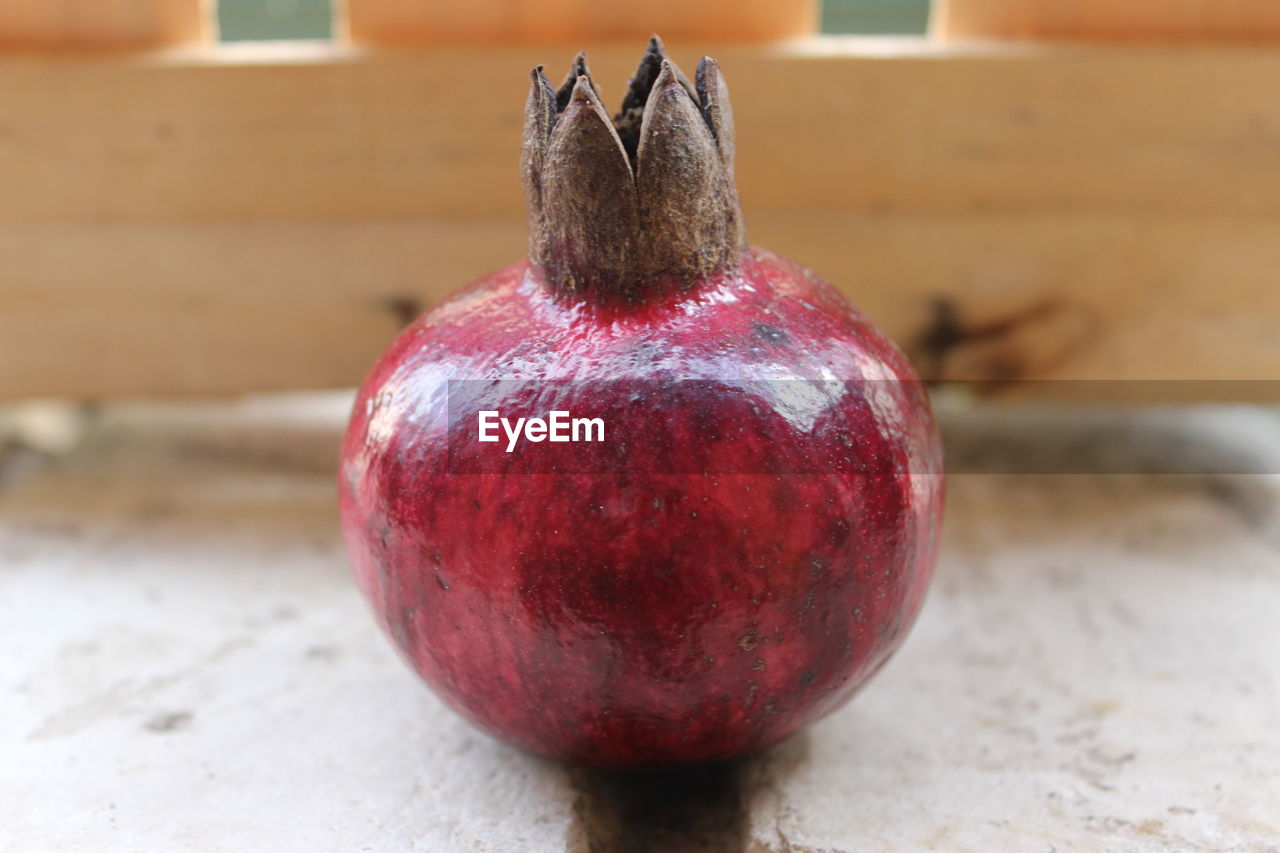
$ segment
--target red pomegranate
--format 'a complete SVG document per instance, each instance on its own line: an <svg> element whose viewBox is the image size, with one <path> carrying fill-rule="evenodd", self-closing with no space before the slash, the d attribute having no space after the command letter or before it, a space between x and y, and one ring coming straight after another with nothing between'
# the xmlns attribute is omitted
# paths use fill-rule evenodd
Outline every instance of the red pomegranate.
<svg viewBox="0 0 1280 853"><path fill-rule="evenodd" d="M527 105L522 164L531 233L530 258L476 282L410 326L377 363L359 391L342 453L340 487L344 533L360 584L399 651L446 702L487 732L534 753L600 766L634 768L678 765L741 756L772 744L844 703L895 651L918 612L935 560L943 488L940 445L926 397L902 354L828 284L777 256L746 244L733 178L734 133L726 86L715 62L704 58L691 85L654 40L633 77L619 116L609 119L581 55L557 92L537 68Z"/></svg>

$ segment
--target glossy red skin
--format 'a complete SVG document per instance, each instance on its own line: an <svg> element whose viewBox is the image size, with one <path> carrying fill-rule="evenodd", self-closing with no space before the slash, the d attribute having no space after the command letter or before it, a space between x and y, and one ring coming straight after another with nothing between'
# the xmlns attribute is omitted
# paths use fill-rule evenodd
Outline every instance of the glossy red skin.
<svg viewBox="0 0 1280 853"><path fill-rule="evenodd" d="M343 450L340 490L346 544L362 588L399 651L446 702L487 732L534 753L600 766L634 768L679 765L740 756L769 746L843 704L896 650L920 608L936 555L943 483L940 444L925 397L904 357L829 285L767 251L751 249L738 270L715 277L681 296L623 307L553 296L525 262L474 284L406 330L375 366L358 394ZM807 422L778 401L727 386L693 402L660 411L609 398L621 385L578 384L546 409L627 411L652 419L659 435L627 451L666 457L647 472L460 474L445 458L451 440L456 453L499 453L502 447L450 438L444 390L447 379L830 379L856 380ZM688 473L679 462L710 453L723 474ZM823 460L799 474L770 460ZM589 454L598 448L575 443L556 447Z"/></svg>

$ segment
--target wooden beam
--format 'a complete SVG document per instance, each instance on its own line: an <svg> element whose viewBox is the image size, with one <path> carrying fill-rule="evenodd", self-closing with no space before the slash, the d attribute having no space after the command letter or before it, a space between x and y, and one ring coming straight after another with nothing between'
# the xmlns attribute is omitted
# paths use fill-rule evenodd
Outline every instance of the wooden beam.
<svg viewBox="0 0 1280 853"><path fill-rule="evenodd" d="M0 322L0 396L227 393L270 388L331 387L355 384L407 316L434 305L466 281L522 255L524 224L513 220L458 221L37 224L0 228L0 269L6 270ZM929 377L955 380L1091 380L1095 397L1110 380L1150 380L1163 399L1202 398L1212 380L1280 379L1280 289L1274 285L1280 257L1275 223L1263 220L1048 213L951 215L846 213L799 215L773 212L752 217L752 239L799 260L832 280L904 347Z"/></svg>
<svg viewBox="0 0 1280 853"><path fill-rule="evenodd" d="M818 41L785 49L732 47L721 51L738 111L740 177L752 239L814 267L840 285L935 377L971 379L1163 380L1168 398L1204 396L1185 381L1280 379L1277 216L1280 212L1280 107L1268 83L1280 72L1280 52L1255 48L940 49L851 40ZM0 396L217 393L354 384L414 305L429 306L469 279L520 256L524 238L515 162L524 67L548 56L543 48L478 48L475 88L444 85L464 54L456 50L282 53L222 50L185 57L0 57L0 251ZM635 57L632 45L593 53L608 92L618 93Z"/></svg>
<svg viewBox="0 0 1280 853"><path fill-rule="evenodd" d="M816 33L818 18L817 0L706 0L694 4L683 0L617 0L603 3L596 0L472 0L466 3L424 2L420 0L346 0L348 26L353 42L382 44L517 43L541 42L554 43L586 39L644 39L655 32L668 39L698 39L716 41L759 41L807 36Z"/></svg>
<svg viewBox="0 0 1280 853"><path fill-rule="evenodd" d="M752 209L980 211L1038 208L1180 214L1280 215L1280 102L1271 83L1280 77L1280 51L1262 48L913 48L885 55L877 40L820 39L788 49L676 44L671 50L687 67L708 50L721 59L733 94L739 141L739 184ZM570 60L568 49L521 47L372 52L250 46L175 57L0 57L0 223L38 220L283 218L311 219L506 215L521 210L516 168L522 106L532 64ZM591 58L611 106L618 102L642 44L593 49ZM459 68L466 66L469 85L456 85Z"/></svg>
<svg viewBox="0 0 1280 853"><path fill-rule="evenodd" d="M205 0L38 0L5 0L0 5L0 49L38 49L135 48L198 42L206 38L209 21L209 8Z"/></svg>
<svg viewBox="0 0 1280 853"><path fill-rule="evenodd" d="M1141 0L999 0L934 0L931 21L932 32L943 38L1015 38L1049 40L1194 41L1273 41L1280 37L1280 4L1270 0Z"/></svg>

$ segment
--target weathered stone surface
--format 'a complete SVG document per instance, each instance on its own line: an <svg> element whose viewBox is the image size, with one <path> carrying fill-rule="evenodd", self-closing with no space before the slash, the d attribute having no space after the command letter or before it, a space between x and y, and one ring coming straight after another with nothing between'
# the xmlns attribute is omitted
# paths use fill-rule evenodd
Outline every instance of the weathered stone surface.
<svg viewBox="0 0 1280 853"><path fill-rule="evenodd" d="M966 468L1009 472L952 478L944 552L932 598L905 649L849 708L763 757L736 765L637 779L570 770L512 752L475 733L427 694L389 652L348 578L337 531L332 472L346 398L298 398L239 404L111 409L97 416L81 446L67 455L11 447L0 458L0 615L5 647L0 675L0 850L534 851L658 850L783 851L1272 849L1280 847L1280 500L1280 477L1226 471L1280 471L1280 423L1271 412L1244 409L1136 415L973 413L943 417L949 453ZM1078 470L1072 475L1018 475L1027 468Z"/></svg>

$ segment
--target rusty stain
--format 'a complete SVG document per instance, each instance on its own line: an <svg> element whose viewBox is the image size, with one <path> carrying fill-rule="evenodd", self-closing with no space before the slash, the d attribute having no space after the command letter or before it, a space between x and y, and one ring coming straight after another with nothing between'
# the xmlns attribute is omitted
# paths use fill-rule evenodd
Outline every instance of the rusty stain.
<svg viewBox="0 0 1280 853"><path fill-rule="evenodd" d="M957 347L964 343L969 334L961 322L955 302L948 297L938 296L931 301L932 318L918 335L910 348L915 356L915 360L925 381L935 381L941 377L947 356Z"/></svg>
<svg viewBox="0 0 1280 853"><path fill-rule="evenodd" d="M399 327L406 327L416 319L424 310L424 306L421 301L413 297L404 295L397 295L386 298L382 303L382 307L394 317Z"/></svg>
<svg viewBox="0 0 1280 853"><path fill-rule="evenodd" d="M932 317L915 339L909 350L925 382L954 381L976 381L1004 383L1042 376L1068 360L1088 337L1094 325L1087 311L1080 306L1049 298L1039 300L1019 309L980 322L966 321L954 299L940 295L931 302ZM1026 346L1027 333L1037 335L1034 347Z"/></svg>

